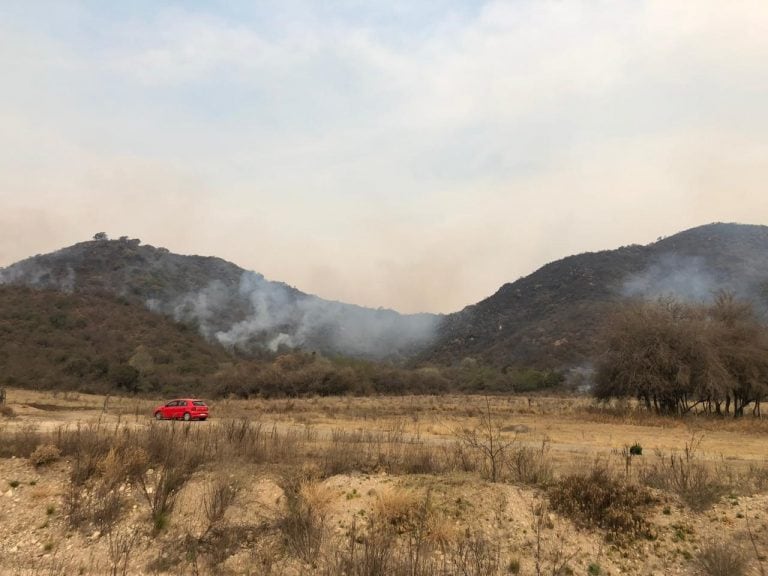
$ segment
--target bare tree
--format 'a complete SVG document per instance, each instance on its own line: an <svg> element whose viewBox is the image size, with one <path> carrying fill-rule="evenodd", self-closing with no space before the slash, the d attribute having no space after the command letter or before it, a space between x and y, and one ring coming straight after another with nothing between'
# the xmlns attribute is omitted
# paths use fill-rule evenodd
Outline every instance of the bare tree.
<svg viewBox="0 0 768 576"><path fill-rule="evenodd" d="M471 429L461 429L453 431L459 441L481 457L488 473L489 479L493 482L497 482L504 467L507 462L509 453L516 442L516 435L511 438L504 435L501 422L494 417L491 408L490 398L485 397L485 408L480 417L480 421L477 426Z"/></svg>

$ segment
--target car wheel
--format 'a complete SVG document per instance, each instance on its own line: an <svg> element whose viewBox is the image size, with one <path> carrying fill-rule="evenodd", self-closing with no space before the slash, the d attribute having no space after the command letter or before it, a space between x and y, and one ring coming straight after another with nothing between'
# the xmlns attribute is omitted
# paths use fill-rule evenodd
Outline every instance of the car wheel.
<svg viewBox="0 0 768 576"><path fill-rule="evenodd" d="M184 413L183 419L185 420L183 421L189 421L191 420L191 416L190 413Z"/></svg>
<svg viewBox="0 0 768 576"><path fill-rule="evenodd" d="M204 421L208 418L206 417L202 417L201 416L200 421Z"/></svg>
<svg viewBox="0 0 768 576"><path fill-rule="evenodd" d="M159 412L159 411L155 413L154 418L159 421L163 419L161 412Z"/></svg>

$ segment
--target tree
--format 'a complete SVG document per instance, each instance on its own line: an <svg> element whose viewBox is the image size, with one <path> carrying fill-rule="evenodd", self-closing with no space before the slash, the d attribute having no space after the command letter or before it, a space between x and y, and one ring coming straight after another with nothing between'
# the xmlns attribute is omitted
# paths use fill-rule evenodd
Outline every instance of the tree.
<svg viewBox="0 0 768 576"><path fill-rule="evenodd" d="M93 236L93 240L98 241L105 241L109 239L107 233L105 232L98 232Z"/></svg>
<svg viewBox="0 0 768 576"><path fill-rule="evenodd" d="M728 376L727 384L726 407L733 401L735 416L742 416L747 405L754 403L754 414L759 416L761 400L768 394L768 331L760 322L752 307L747 303L736 300L732 294L720 293L711 308L711 315L716 324L715 339L718 345L719 360L726 369Z"/></svg>
<svg viewBox="0 0 768 576"><path fill-rule="evenodd" d="M707 412L728 413L733 403L735 417L743 415L745 406L755 402L755 412L759 414L759 403L768 391L768 331L761 325L749 304L738 301L730 294L719 294L711 306L684 304L669 298L653 302L635 302L621 308L608 320L605 333L606 354L598 365L594 392L597 398L605 400L616 397L636 397L649 409L668 414L682 414L702 405Z"/></svg>

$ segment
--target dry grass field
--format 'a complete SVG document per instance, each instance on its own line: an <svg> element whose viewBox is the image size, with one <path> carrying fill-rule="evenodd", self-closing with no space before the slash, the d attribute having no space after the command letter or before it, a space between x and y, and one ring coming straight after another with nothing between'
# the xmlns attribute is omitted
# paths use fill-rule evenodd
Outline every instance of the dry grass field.
<svg viewBox="0 0 768 576"><path fill-rule="evenodd" d="M10 389L0 420L0 575L114 574L449 575L714 575L765 574L768 551L768 422L759 419L661 418L627 406L596 406L587 398L440 396L311 398L271 400L223 400L212 403L208 422L153 422L150 409L161 400Z"/></svg>

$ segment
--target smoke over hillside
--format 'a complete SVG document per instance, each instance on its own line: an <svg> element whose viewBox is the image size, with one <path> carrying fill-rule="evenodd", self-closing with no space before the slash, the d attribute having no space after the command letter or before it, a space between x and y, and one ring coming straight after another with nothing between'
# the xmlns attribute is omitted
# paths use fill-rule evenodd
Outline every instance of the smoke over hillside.
<svg viewBox="0 0 768 576"><path fill-rule="evenodd" d="M445 364L468 355L503 367L524 364L546 367L579 367L603 352L600 338L604 321L616 307L630 298L656 299L669 296L688 302L709 303L719 291L728 291L741 300L748 300L768 321L768 226L715 223L680 232L645 246L631 245L616 249L570 256L548 264L531 274L501 287L497 293L480 302L446 318L438 329L439 337L434 346L420 357L427 361Z"/></svg>
<svg viewBox="0 0 768 576"><path fill-rule="evenodd" d="M718 279L702 257L679 256L675 254L665 254L649 265L643 272L631 275L626 280L623 287L623 295L631 297L639 297L647 299L656 299L662 297L674 297L681 300L695 302L709 302L719 290L731 288L723 277Z"/></svg>
<svg viewBox="0 0 768 576"><path fill-rule="evenodd" d="M650 245L644 265L640 270L628 275L622 283L621 296L648 298L671 297L687 302L709 304L719 292L728 292L740 299L750 301L757 311L764 315L768 314L768 228L761 226L752 226L717 223L685 231Z"/></svg>
<svg viewBox="0 0 768 576"><path fill-rule="evenodd" d="M266 280L261 274L244 271L237 287L229 287L219 281L214 281L200 291L187 293L170 302L148 301L150 309L171 314L178 321L196 323L207 338L218 342L228 348L248 350L260 346L274 352L281 348L307 348L335 351L346 355L380 358L425 347L433 340L439 317L426 314L405 316L389 310L375 310L326 300L302 293L283 284Z"/></svg>
<svg viewBox="0 0 768 576"><path fill-rule="evenodd" d="M180 255L131 240L85 242L49 254L30 258L0 271L0 282L79 293L113 294L197 328L209 340L230 349L253 352L300 348L324 353L379 359L413 359L431 363L454 364L469 356L501 367L524 365L546 368L583 365L601 350L597 338L603 320L615 305L632 296L653 299L669 295L686 301L707 302L721 289L752 302L768 319L768 227L725 224L714 224L687 230L646 246L632 245L613 250L575 255L547 264L530 275L500 288L496 294L453 315L401 315L391 310L372 309L325 300L241 268L218 258Z"/></svg>
<svg viewBox="0 0 768 576"><path fill-rule="evenodd" d="M74 291L110 293L145 304L152 311L170 316L179 322L194 324L209 341L216 342L231 350L253 351L304 348L328 353L377 359L406 357L430 346L442 317L428 314L402 315L391 310L373 309L326 300L302 292L283 283L270 281L259 274L246 271L221 259L179 255L151 246L140 246L138 240L102 241L82 243L53 253L24 260L0 271L0 283L20 284L70 293Z"/></svg>

